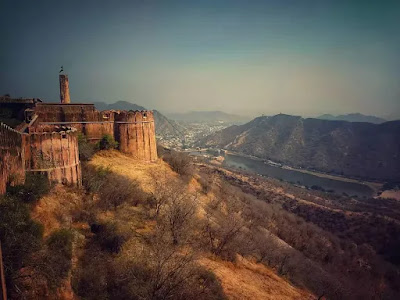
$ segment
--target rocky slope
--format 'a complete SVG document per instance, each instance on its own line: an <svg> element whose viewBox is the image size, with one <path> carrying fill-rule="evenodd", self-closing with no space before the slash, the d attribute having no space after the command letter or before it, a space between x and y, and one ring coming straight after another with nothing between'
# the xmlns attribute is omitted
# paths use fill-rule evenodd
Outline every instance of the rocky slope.
<svg viewBox="0 0 400 300"><path fill-rule="evenodd" d="M207 137L198 142L198 146L218 147L242 153L285 163L293 166L357 177L382 180L400 180L400 121L394 121L378 124L312 119L304 119L300 117L280 114L272 117L259 117L241 126L232 126Z"/></svg>

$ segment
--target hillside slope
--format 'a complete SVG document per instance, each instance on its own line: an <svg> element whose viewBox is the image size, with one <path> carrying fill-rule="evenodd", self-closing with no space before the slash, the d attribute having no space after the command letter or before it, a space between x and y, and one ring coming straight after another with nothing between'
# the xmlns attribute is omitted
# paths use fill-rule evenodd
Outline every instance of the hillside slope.
<svg viewBox="0 0 400 300"><path fill-rule="evenodd" d="M260 264L255 263L239 256L238 260L235 264L223 261L207 259L202 259L201 263L209 269L213 271L219 279L224 289L225 294L232 300L251 300L255 299L264 300L272 300L279 299L283 300L296 299L315 299L315 297L308 292L302 290L291 285L285 280L275 274L271 269Z"/></svg>
<svg viewBox="0 0 400 300"><path fill-rule="evenodd" d="M400 180L400 121L387 122L379 125L367 123L354 123L342 121L334 121L314 119L304 119L300 117L280 114L272 117L259 117L241 126L232 126L198 141L198 146L220 147L244 154L281 162L297 167L305 168L357 177L384 180Z"/></svg>
<svg viewBox="0 0 400 300"><path fill-rule="evenodd" d="M219 300L230 299L314 299L318 297L333 299L375 299L376 294L382 299L398 299L398 268L385 262L374 250L370 239L364 239L363 234L378 224L378 230L372 241L381 244L387 238L395 240L397 227L390 219L398 219L398 207L389 200L379 200L384 207L373 208L364 201L343 199L293 187L275 181L252 177L203 164L193 164L181 154L164 153L161 160L151 163L142 162L114 150L96 152L91 160L83 162L83 188L79 189L58 185L49 190L34 186L44 194L29 205L31 218L43 226L34 249L29 250L22 264L15 273L12 299L151 299L179 299ZM31 191L29 183L24 189L18 188L4 199L0 199L0 215L5 224L29 223L28 215L22 218L17 197ZM0 235L7 238L6 246L14 243L14 237L25 246L27 227L21 233L15 225L6 227L0 222ZM191 166L191 173L183 172L181 167L188 162ZM390 250L396 259L397 248L394 244ZM386 214L381 219L386 222L376 223L380 214ZM6 265L10 266L11 257L6 254Z"/></svg>
<svg viewBox="0 0 400 300"><path fill-rule="evenodd" d="M222 286L224 293L229 299L313 299L313 295L307 291L292 285L285 279L279 276L270 268L264 265L251 262L244 258L239 257L237 263L226 262L209 255L204 252L197 260L199 264L205 267L216 275ZM116 151L98 153L89 164L98 168L106 168L112 172L138 182L145 192L154 193L154 174L158 174L158 176L175 177L177 176L166 163L162 160L150 164L138 161L134 159ZM201 187L196 179L192 179L189 183L188 187L191 192L198 194ZM204 207L214 196L213 194L200 196L200 202Z"/></svg>

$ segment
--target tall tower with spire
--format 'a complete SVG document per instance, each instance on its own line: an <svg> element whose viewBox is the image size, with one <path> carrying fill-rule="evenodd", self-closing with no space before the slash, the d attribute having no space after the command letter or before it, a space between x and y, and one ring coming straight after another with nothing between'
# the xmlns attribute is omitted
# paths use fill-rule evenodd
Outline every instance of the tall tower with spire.
<svg viewBox="0 0 400 300"><path fill-rule="evenodd" d="M69 84L68 75L64 74L63 73L63 68L62 66L60 72L59 76L60 92L60 100L62 104L69 104L70 102Z"/></svg>

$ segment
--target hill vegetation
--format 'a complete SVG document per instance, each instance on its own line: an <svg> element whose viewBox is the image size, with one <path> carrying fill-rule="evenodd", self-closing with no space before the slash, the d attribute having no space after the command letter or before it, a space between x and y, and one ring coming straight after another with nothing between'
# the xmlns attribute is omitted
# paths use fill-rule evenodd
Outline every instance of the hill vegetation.
<svg viewBox="0 0 400 300"><path fill-rule="evenodd" d="M11 187L0 201L0 236L4 249L4 259L7 272L7 285L10 299L78 299L237 299L248 292L252 299L266 299L266 294L284 299L312 299L306 287L296 286L275 274L276 270L257 261L256 257L239 253L236 249L249 229L250 223L242 215L240 202L234 191L228 194L220 188L225 185L214 177L201 177L187 156L180 157L178 153L164 153L168 164L161 160L155 163L140 162L115 150L103 150L86 159L83 167L84 189L78 189L61 186L48 186L43 178L35 178L21 187ZM242 286L235 285L240 280Z"/></svg>
<svg viewBox="0 0 400 300"><path fill-rule="evenodd" d="M326 194L318 191L304 190L276 180L249 175L198 162L194 163L188 155L164 149L159 150L160 159L154 163L141 162L112 149L112 142L105 138L102 147L81 147L83 160L83 189L51 185L41 176L28 177L24 186L9 187L6 195L0 199L0 237L2 241L8 291L10 299L289 299L398 299L400 294L399 254L400 250L400 204L392 199L360 199ZM83 146L87 142L82 137L80 142Z"/></svg>

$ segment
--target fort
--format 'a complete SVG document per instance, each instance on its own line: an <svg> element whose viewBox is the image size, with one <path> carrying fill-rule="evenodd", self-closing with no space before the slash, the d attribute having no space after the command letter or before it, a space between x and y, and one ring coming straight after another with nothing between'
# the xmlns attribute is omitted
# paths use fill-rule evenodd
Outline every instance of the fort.
<svg viewBox="0 0 400 300"><path fill-rule="evenodd" d="M50 181L64 184L80 186L82 180L79 156L78 135L83 134L89 142L94 143L99 141L106 135L113 137L118 143L119 150L139 160L151 162L157 160L157 152L153 111L123 111L117 110L97 111L93 104L79 103L71 103L70 97L68 76L60 73L59 77L60 87L60 103L46 103L36 98L25 99L21 98L15 99L7 95L0 97L0 119L8 125L1 123L0 128L0 195L5 193L7 185L14 185L23 183L27 172L46 174Z"/></svg>

